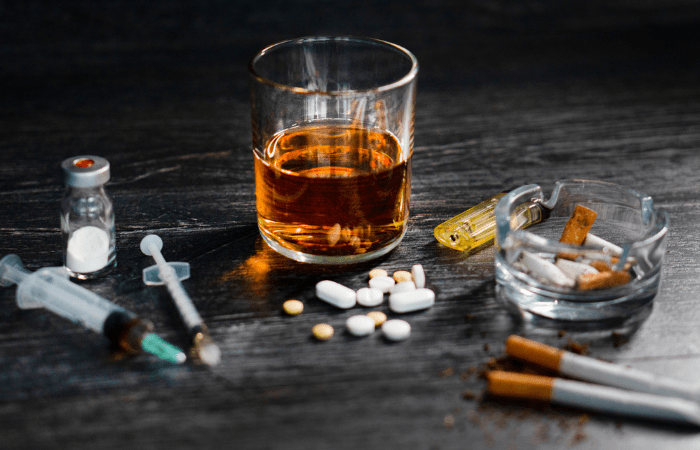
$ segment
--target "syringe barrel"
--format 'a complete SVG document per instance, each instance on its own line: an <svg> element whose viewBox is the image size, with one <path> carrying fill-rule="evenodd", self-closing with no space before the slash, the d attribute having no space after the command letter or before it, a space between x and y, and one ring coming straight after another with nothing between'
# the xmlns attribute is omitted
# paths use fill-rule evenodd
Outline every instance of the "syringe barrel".
<svg viewBox="0 0 700 450"><path fill-rule="evenodd" d="M130 316L135 317L132 313L88 290L74 283L51 268L44 268L33 273L21 282L17 291L17 297L18 305L22 306L22 299L30 300L33 304L38 304L60 316L82 325L98 333L102 333L105 321L112 312L120 312Z"/></svg>

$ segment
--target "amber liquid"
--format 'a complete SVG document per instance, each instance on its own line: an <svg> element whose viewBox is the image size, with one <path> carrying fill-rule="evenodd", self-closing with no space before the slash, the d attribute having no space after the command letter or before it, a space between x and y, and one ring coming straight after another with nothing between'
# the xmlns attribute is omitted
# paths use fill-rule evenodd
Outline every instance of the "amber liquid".
<svg viewBox="0 0 700 450"><path fill-rule="evenodd" d="M406 229L410 194L410 159L401 162L401 147L393 135L377 130L324 122L287 129L277 134L266 143L265 160L255 151L256 195L259 227L264 237L286 249L303 254L341 257L375 252L400 239Z"/></svg>

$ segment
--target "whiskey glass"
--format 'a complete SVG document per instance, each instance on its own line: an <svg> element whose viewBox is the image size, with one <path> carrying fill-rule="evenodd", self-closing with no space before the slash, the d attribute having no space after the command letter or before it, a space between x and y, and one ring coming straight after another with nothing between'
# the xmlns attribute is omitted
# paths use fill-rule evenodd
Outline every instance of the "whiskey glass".
<svg viewBox="0 0 700 450"><path fill-rule="evenodd" d="M321 264L343 264L364 261L386 254L401 242L408 225L414 126L414 117L418 61L409 51L397 45L375 39L351 37L307 37L274 44L260 51L250 62L251 109L257 216L258 227L265 242L279 253L298 261Z"/></svg>

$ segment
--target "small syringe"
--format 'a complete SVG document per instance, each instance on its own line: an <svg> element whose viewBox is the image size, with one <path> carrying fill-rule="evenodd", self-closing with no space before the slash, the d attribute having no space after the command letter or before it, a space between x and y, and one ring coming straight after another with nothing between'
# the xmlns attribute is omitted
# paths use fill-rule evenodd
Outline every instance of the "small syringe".
<svg viewBox="0 0 700 450"><path fill-rule="evenodd" d="M161 252L164 243L158 235L148 235L141 240L140 247L143 253L153 257L157 264L143 270L143 280L146 285L161 285L165 284L170 293L184 323L189 331L192 342L192 355L205 364L212 366L217 365L221 359L221 353L219 348L212 340L207 328L188 295L182 286L181 281L190 277L189 264L185 262L166 262Z"/></svg>
<svg viewBox="0 0 700 450"><path fill-rule="evenodd" d="M129 353L149 352L164 360L180 364L186 360L186 355L178 348L168 343L153 332L153 325L150 321L139 318L133 313L70 281L64 268L42 268L35 272L30 272L23 268L20 258L15 255L6 255L0 262L0 286L17 285L16 300L18 307L22 309L45 308L58 315L104 335L121 349Z"/></svg>
<svg viewBox="0 0 700 450"><path fill-rule="evenodd" d="M507 193L499 193L462 213L438 225L434 230L434 236L441 243L453 249L473 253L492 244L495 236L496 222L494 211L498 202ZM550 212L544 208L540 202L531 201L521 204L516 208L511 217L511 223L513 230L527 227L545 220Z"/></svg>

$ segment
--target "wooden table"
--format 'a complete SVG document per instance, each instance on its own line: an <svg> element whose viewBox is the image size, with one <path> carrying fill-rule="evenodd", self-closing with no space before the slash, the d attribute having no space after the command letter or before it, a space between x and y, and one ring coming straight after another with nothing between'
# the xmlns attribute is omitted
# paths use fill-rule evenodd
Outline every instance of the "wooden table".
<svg viewBox="0 0 700 450"><path fill-rule="evenodd" d="M59 164L65 157L94 153L110 160L113 176L107 187L116 207L118 266L109 277L82 285L153 321L161 336L184 348L189 343L166 290L142 285L141 270L153 263L137 247L146 232L162 235L166 260L190 262L193 276L184 284L223 352L223 362L213 370L190 363L177 366L143 355L114 362L105 338L42 310L18 310L13 287L0 290L0 448L174 448L301 449L330 448L491 449L572 448L700 449L698 428L654 423L563 408L479 398L486 383L474 373L502 354L506 336L526 331L495 302L493 247L470 257L442 246L433 237L433 227L504 188L537 182L548 192L558 179L585 178L618 183L647 193L670 214L671 226L663 276L652 314L628 340L618 341L611 334L592 340L572 332L544 339L560 348L570 340L588 344L592 356L694 382L700 369L700 263L700 92L697 7L671 2L640 4L593 2L563 6L558 2L478 3L422 2L414 4L375 2L349 7L299 1L243 6L231 2L165 3L90 2L71 6L37 1L2 5L0 62L0 255L17 253L30 270L62 264L58 208L63 189ZM246 67L255 51L278 40L312 34L368 34L412 49L421 63L416 119L410 227L400 247L376 262L348 267L323 267L290 261L268 249L257 232ZM360 340L344 332L345 320L363 309L337 310L313 297L315 283L328 278L357 289L365 284L369 268L403 269L420 262L438 299L432 309L403 317L413 326L410 340L390 344L378 333ZM335 325L336 337L322 344L311 337L311 327L320 321ZM294 297L307 305L302 316L282 315L281 304Z"/></svg>

